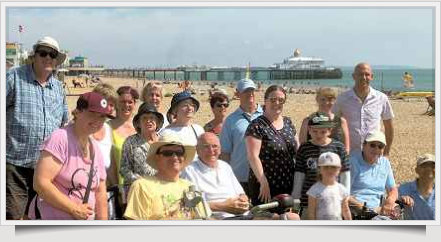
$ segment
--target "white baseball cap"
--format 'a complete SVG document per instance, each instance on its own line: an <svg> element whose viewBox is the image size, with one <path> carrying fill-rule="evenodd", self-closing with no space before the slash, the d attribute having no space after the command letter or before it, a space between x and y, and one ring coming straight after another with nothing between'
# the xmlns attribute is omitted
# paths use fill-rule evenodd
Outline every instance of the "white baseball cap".
<svg viewBox="0 0 441 242"><path fill-rule="evenodd" d="M236 88L239 93L243 93L246 90L250 88L255 89L256 89L256 86L253 80L245 78L243 79L241 79L237 84Z"/></svg>
<svg viewBox="0 0 441 242"><path fill-rule="evenodd" d="M385 145L387 145L385 136L383 132L379 130L377 130L373 132L368 134L366 137L365 142L371 142L375 141L383 143Z"/></svg>
<svg viewBox="0 0 441 242"><path fill-rule="evenodd" d="M318 166L330 166L341 167L341 160L339 156L335 153L331 152L323 152L319 157L318 162Z"/></svg>
<svg viewBox="0 0 441 242"><path fill-rule="evenodd" d="M435 156L432 154L424 154L420 156L417 159L417 166L419 166L427 162L431 162L435 163Z"/></svg>

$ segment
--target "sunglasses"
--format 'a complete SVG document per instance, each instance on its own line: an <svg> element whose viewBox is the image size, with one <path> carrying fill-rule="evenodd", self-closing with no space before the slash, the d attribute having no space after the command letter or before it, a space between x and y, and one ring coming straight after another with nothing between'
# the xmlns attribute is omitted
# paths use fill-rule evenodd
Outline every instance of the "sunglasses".
<svg viewBox="0 0 441 242"><path fill-rule="evenodd" d="M385 145L381 143L377 144L373 143L370 143L369 146L374 149L375 148L383 149L385 146Z"/></svg>
<svg viewBox="0 0 441 242"><path fill-rule="evenodd" d="M219 108L221 107L228 108L229 107L229 103L217 103L216 102L215 107Z"/></svg>
<svg viewBox="0 0 441 242"><path fill-rule="evenodd" d="M286 100L284 99L286 98L270 97L272 98L268 98L272 104L273 103L279 102L280 104L284 104Z"/></svg>
<svg viewBox="0 0 441 242"><path fill-rule="evenodd" d="M167 150L163 151L157 153L160 154L166 157L171 157L175 155L178 157L183 157L185 153L186 152L182 150L178 151L170 150Z"/></svg>
<svg viewBox="0 0 441 242"><path fill-rule="evenodd" d="M53 59L55 59L58 55L58 53L56 52L48 52L44 50L39 50L35 52L38 53L40 57L44 58L48 55Z"/></svg>

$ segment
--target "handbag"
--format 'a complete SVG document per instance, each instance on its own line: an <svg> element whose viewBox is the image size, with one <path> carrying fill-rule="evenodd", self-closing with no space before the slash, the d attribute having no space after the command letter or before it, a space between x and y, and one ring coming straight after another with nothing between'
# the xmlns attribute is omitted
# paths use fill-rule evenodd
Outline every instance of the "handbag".
<svg viewBox="0 0 441 242"><path fill-rule="evenodd" d="M92 161L89 172L88 181L84 197L83 198L83 204L88 203L89 197L90 195L91 187L93 180L93 176L95 172L94 165L94 159L95 159L93 147L92 143L90 143L91 159L92 157L91 161ZM34 209L35 211L35 219L37 220L41 220L41 214L38 207L38 193L35 197Z"/></svg>

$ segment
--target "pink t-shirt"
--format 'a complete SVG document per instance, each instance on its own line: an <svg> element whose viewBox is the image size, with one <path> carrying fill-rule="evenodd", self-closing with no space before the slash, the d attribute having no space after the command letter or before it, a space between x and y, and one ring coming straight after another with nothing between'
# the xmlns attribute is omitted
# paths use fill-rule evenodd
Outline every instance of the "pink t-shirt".
<svg viewBox="0 0 441 242"><path fill-rule="evenodd" d="M81 203L86 190L91 163L91 161L83 159L81 153L76 137L73 132L73 126L72 124L55 131L47 138L40 149L51 153L56 159L62 163L61 169L53 181L54 185L64 194L77 203ZM95 140L91 140L95 154L94 167L95 173L93 177L88 203L93 209L95 206L95 193L98 188L100 182L105 182L106 178L106 173L104 165L103 157ZM38 199L38 207L41 215L41 219L50 220L74 219L71 215L53 207L39 196ZM29 208L29 214L31 219L35 219L35 198ZM93 214L89 219L95 219Z"/></svg>

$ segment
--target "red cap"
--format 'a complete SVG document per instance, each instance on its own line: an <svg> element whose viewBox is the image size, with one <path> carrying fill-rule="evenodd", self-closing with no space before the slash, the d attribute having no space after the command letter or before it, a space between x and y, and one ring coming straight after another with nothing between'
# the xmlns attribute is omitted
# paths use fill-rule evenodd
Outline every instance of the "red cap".
<svg viewBox="0 0 441 242"><path fill-rule="evenodd" d="M112 116L112 111L106 99L100 94L96 92L87 92L89 93L85 93L80 96L77 102L77 108L81 107L91 112L95 112L105 114L110 118L114 118L114 116Z"/></svg>

